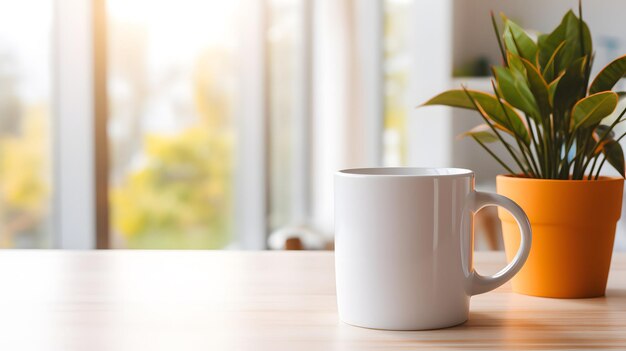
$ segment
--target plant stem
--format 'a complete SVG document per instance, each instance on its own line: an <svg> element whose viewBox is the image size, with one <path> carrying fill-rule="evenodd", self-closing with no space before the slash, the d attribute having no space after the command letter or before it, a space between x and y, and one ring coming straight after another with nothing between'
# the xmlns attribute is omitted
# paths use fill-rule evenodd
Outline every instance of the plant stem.
<svg viewBox="0 0 626 351"><path fill-rule="evenodd" d="M587 156L589 140L592 138L591 133L582 139L584 139L582 145L582 150L581 148L582 153L576 158L576 162L573 177L573 179L580 179L584 178L584 173L587 166L588 162L584 163L584 161Z"/></svg>
<svg viewBox="0 0 626 351"><path fill-rule="evenodd" d="M532 134L536 135L537 140L534 145L536 153L537 158L540 163L541 169L542 170L540 178L549 178L549 169L547 161L547 155L545 141L545 129L543 125L541 129L538 123L532 122L531 124L531 119L528 115L524 113L525 119L531 130L531 132L534 126L534 131ZM544 132L542 134L542 128Z"/></svg>
<svg viewBox="0 0 626 351"><path fill-rule="evenodd" d="M598 177L600 177L600 171L602 170L602 166L604 166L604 162L606 162L606 156L604 156L604 158L601 163L600 161L600 166L598 166L598 172L597 170L596 175L594 179L594 180L598 180Z"/></svg>
<svg viewBox="0 0 626 351"><path fill-rule="evenodd" d="M595 152L595 149L601 145L601 144L611 132L617 124L618 124L624 121L622 118L626 112L626 108L625 107L622 111L609 127L598 140L594 146L593 149ZM590 158L584 166L583 169L587 169L586 168L591 160ZM598 156L594 157L594 165L596 163ZM592 168L590 172L590 177L593 171L593 165Z"/></svg>
<svg viewBox="0 0 626 351"><path fill-rule="evenodd" d="M533 131L533 125L530 120L528 116L524 114L526 122L528 126L531 140L531 143L535 151L535 155L532 154L532 150L529 146L529 151L531 159L537 170L537 174L540 178L541 176L541 170L538 164L537 163L538 160L535 159L539 157L538 149L539 150L537 141L535 138L535 132ZM535 128L537 126L535 125L534 125Z"/></svg>
<svg viewBox="0 0 626 351"><path fill-rule="evenodd" d="M515 172L510 168L498 157L483 143L476 137L472 135L472 138L486 150L491 156L507 170L510 174L515 175Z"/></svg>
<svg viewBox="0 0 626 351"><path fill-rule="evenodd" d="M595 176L595 180L597 180L599 176L601 170L603 166L607 159L606 154L603 160L600 164L596 174ZM622 138L623 139L626 135L626 132L622 134L621 134L619 138L615 140L618 144Z"/></svg>
<svg viewBox="0 0 626 351"><path fill-rule="evenodd" d="M589 174L587 179L590 180L592 179L594 170L598 159L599 159L599 157L602 153L603 152L599 152L593 159L594 160L590 169Z"/></svg>
<svg viewBox="0 0 626 351"><path fill-rule="evenodd" d="M536 163L533 170L533 165L526 154L524 147L528 148L528 146L522 143L519 137L514 137L517 143L521 153L525 160L530 172L530 176L536 177L537 172ZM499 104L507 119L508 123L512 125L512 120L505 107L501 100L501 97L495 86L495 82L491 79L491 83ZM531 152L530 159L534 161ZM530 151L530 149L527 150Z"/></svg>
<svg viewBox="0 0 626 351"><path fill-rule="evenodd" d="M508 66L508 62L504 47L502 43L500 34L495 18L493 11L490 11L490 13L492 24L497 40L498 44L505 66Z"/></svg>
<svg viewBox="0 0 626 351"><path fill-rule="evenodd" d="M571 167L570 161L568 160L569 156L569 153L573 144L576 138L572 138L570 134L566 139L567 139L567 144L565 149L564 156L560 163L559 167L561 167L561 172L560 177L563 179L567 179L569 175L569 170ZM567 172L564 176L563 172L565 171ZM573 159L577 158L575 156ZM562 165L565 163L565 166ZM579 150L577 150L578 154Z"/></svg>
<svg viewBox="0 0 626 351"><path fill-rule="evenodd" d="M542 136L543 140L541 144L543 148L542 153L543 151L543 157L545 166L544 173L545 171L544 178L550 179L550 169L551 167L549 159L548 142L546 138L546 133L545 129L544 132Z"/></svg>
<svg viewBox="0 0 626 351"><path fill-rule="evenodd" d="M520 168L524 175L529 176L528 172L512 150L509 144L505 141L501 135L492 124L489 120L488 116L484 110L480 105L471 95L465 86L462 86L462 88L470 100L485 122L491 129L505 147Z"/></svg>
<svg viewBox="0 0 626 351"><path fill-rule="evenodd" d="M550 178L554 178L556 169L555 161L556 159L554 157L555 153L554 151L555 147L554 143L556 138L555 137L555 132L554 119L550 115L546 123L549 129L546 135L550 139L547 143L549 148L550 170L550 175L549 173Z"/></svg>

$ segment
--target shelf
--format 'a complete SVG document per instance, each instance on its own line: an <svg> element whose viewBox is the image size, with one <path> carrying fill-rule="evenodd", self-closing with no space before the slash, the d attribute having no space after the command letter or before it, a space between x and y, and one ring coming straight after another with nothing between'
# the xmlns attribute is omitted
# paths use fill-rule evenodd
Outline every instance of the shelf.
<svg viewBox="0 0 626 351"><path fill-rule="evenodd" d="M452 79L452 84L451 88L456 89L460 89L463 85L471 90L476 90L481 91L492 92L493 90L491 83L492 77L456 77Z"/></svg>

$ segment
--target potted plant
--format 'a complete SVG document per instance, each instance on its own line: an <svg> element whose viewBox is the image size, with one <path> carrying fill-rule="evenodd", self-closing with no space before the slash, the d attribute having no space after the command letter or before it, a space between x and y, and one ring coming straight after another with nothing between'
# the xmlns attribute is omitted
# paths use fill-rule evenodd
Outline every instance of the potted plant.
<svg viewBox="0 0 626 351"><path fill-rule="evenodd" d="M619 100L625 93L612 91L615 85L626 73L626 55L618 58L605 67L591 81L590 73L594 56L590 32L583 18L580 4L578 17L570 10L555 30L533 39L519 26L502 15L504 28L500 31L493 15L492 20L504 64L493 68L493 94L469 90L465 88L443 92L422 105L444 105L476 110L485 123L463 134L472 138L503 166L510 174L497 176L497 191L518 203L527 212L533 231L533 245L528 261L522 270L513 280L513 290L520 293L539 296L570 298L604 296L610 263L617 220L620 216L623 190L624 154L619 142L626 134L616 135L615 127L624 120L626 109L615 111ZM511 216L500 209L506 254L510 261L519 244L518 228ZM506 163L488 145L495 142L502 144L512 160ZM622 177L602 177L599 172L608 162Z"/></svg>

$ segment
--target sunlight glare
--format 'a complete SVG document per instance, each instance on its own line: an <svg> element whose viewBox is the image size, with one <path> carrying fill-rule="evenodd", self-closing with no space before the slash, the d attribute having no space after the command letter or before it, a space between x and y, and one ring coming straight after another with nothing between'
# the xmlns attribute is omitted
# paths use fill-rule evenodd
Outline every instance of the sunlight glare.
<svg viewBox="0 0 626 351"><path fill-rule="evenodd" d="M149 46L152 54L162 56L186 56L202 47L231 47L237 43L237 10L239 6L239 1L229 1L211 0L207 1L187 0L159 0L155 1L145 0L110 0L106 3L109 18L116 21L130 23L142 27L150 32Z"/></svg>

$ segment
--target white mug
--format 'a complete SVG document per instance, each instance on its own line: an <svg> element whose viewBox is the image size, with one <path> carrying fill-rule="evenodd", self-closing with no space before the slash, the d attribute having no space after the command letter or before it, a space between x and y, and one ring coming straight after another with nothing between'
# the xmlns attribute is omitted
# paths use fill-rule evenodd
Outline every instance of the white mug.
<svg viewBox="0 0 626 351"><path fill-rule="evenodd" d="M338 309L341 320L352 325L377 329L400 330L418 330L444 328L463 323L468 319L470 297L496 288L512 278L522 267L528 256L531 243L531 229L528 219L522 209L511 200L500 195L474 191L474 173L469 170L453 168L368 168L338 171L335 176L335 262ZM473 269L473 215L485 206L501 206L510 212L518 222L522 238L520 247L515 257L504 269L492 276L482 276Z"/></svg>

